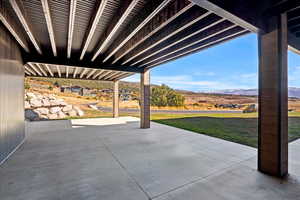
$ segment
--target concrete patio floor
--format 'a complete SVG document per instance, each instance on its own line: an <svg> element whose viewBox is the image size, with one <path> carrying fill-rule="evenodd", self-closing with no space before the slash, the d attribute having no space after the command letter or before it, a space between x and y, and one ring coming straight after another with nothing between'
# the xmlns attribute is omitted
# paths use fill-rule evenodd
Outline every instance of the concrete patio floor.
<svg viewBox="0 0 300 200"><path fill-rule="evenodd" d="M126 120L120 118L112 121L108 120L103 123L103 119L83 120L72 121L74 128L70 126L70 121L52 121L53 129L45 124L39 127L39 122L29 127L26 142L0 168L0 200L7 200L64 200L68 199L77 200L81 199L88 200L100 199L107 200L141 200L145 199L170 200L189 200L198 199L221 200L261 199L266 200L288 199L295 200L300 199L300 140L290 143L290 176L285 180L276 179L258 172L256 168L256 149L195 133L151 122L151 129L139 129L139 123L130 118ZM57 127L59 123L67 123L60 131Z"/></svg>

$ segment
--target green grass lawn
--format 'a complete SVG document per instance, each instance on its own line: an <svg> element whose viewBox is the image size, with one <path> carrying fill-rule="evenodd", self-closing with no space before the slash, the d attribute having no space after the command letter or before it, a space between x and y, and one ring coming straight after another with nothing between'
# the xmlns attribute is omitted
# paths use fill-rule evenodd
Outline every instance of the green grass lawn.
<svg viewBox="0 0 300 200"><path fill-rule="evenodd" d="M178 114L152 113L151 118L152 121L183 129L192 131L194 132L211 136L238 143L254 147L257 147L258 140L257 117L257 113L230 113L226 114L222 113L193 114ZM296 139L300 138L300 112L293 112L289 114L289 141L292 141ZM91 111L86 111L86 115L83 117L74 117L77 118L112 117L112 113L108 112L104 112L89 110ZM139 113L121 113L121 116L132 116L139 117Z"/></svg>
<svg viewBox="0 0 300 200"><path fill-rule="evenodd" d="M228 114L152 114L152 120L159 123L164 124L207 135L238 143L254 147L257 147L258 140L257 125L257 113L245 114L239 114L232 113ZM289 141L292 141L296 139L300 138L300 113L290 113L289 120Z"/></svg>

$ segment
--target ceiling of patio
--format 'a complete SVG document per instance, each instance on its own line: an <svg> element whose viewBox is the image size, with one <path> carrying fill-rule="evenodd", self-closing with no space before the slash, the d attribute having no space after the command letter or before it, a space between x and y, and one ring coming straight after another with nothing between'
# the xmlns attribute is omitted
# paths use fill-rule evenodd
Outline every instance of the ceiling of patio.
<svg viewBox="0 0 300 200"><path fill-rule="evenodd" d="M0 26L4 25L19 43L24 51L23 56L26 66L26 76L50 76L87 79L102 79L102 75L97 76L102 70L123 78L145 70L218 44L248 33L253 30L236 22L226 15L222 15L222 11L209 9L209 7L203 6L212 2L232 6L233 10L238 10L241 17L247 13L238 8L245 4L239 4L214 0L207 1L195 0L174 0L93 0L86 1L76 0L0 0ZM284 8L288 13L288 20L289 30L295 39L300 38L300 9L293 3L286 3L274 8L280 11ZM254 17L254 8L248 12Z"/></svg>
<svg viewBox="0 0 300 200"><path fill-rule="evenodd" d="M75 0L1 0L1 13L0 18L3 24L12 34L24 50L23 57L26 63L26 75L31 76L50 76L76 78L97 79L96 74L102 71L93 69L110 70L112 74L116 71L122 72L125 77L145 70L220 43L245 34L249 31L187 0L104 0L100 1L94 0L85 1ZM74 67L83 67L78 70ZM99 75L98 80L103 78Z"/></svg>

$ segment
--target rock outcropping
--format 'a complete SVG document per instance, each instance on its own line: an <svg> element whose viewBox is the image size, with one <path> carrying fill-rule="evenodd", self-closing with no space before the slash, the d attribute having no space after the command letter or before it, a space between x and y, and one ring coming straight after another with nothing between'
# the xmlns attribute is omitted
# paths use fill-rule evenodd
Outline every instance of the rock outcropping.
<svg viewBox="0 0 300 200"><path fill-rule="evenodd" d="M84 112L79 108L75 106L67 104L63 99L59 99L54 96L56 95L43 95L38 93L34 93L28 92L25 95L25 119L32 121L44 120L53 119L62 119L68 117L84 116Z"/></svg>

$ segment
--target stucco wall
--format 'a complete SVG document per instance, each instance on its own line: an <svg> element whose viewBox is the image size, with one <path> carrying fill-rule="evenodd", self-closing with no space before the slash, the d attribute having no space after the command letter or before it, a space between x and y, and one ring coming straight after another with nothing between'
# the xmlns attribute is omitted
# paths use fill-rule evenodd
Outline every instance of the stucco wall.
<svg viewBox="0 0 300 200"><path fill-rule="evenodd" d="M21 55L19 47L15 42L11 36L5 29L0 22L0 165L7 157L23 140L25 136L24 119L24 72Z"/></svg>

